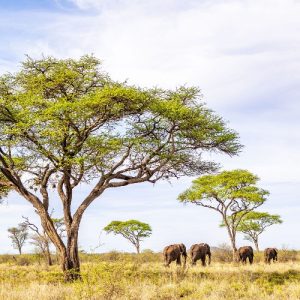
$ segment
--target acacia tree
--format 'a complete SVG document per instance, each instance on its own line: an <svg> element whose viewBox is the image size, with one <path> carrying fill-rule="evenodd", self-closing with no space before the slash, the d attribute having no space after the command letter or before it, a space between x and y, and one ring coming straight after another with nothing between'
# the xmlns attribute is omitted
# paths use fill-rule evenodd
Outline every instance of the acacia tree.
<svg viewBox="0 0 300 300"><path fill-rule="evenodd" d="M29 58L23 63L20 71L15 74L7 74L0 77L0 171L8 183L3 185L12 188L32 205L40 217L42 226L60 254L62 267L68 281L79 277L80 265L78 253L78 233L83 214L93 201L101 196L105 190L143 182L154 183L161 179L178 178L184 175L197 175L215 170L217 166L214 162L202 160L202 152L219 152L234 156L240 149L237 134L226 126L223 120L199 101L199 89L183 87L174 90L144 89L113 81L100 68L100 61L91 56L85 56L77 60L70 59L60 60L51 57L38 60ZM66 242L62 240L57 232L49 212L51 201L58 198L61 202L66 230ZM73 204L74 194L80 183L88 183L91 189L76 208ZM54 189L50 196L49 189Z"/></svg>
<svg viewBox="0 0 300 300"><path fill-rule="evenodd" d="M22 224L19 224L18 227L14 227L8 228L9 236L9 237L12 241L12 244L15 249L17 249L20 255L22 254L22 249L28 237L28 232L27 227Z"/></svg>
<svg viewBox="0 0 300 300"><path fill-rule="evenodd" d="M149 224L141 222L137 220L129 220L127 221L113 221L104 228L104 230L108 233L114 233L115 235L119 234L132 243L135 247L138 254L140 253L140 242L144 239L142 238L148 237L152 234L152 230Z"/></svg>
<svg viewBox="0 0 300 300"><path fill-rule="evenodd" d="M188 203L188 202L217 211L222 217L222 221L228 232L233 252L233 258L235 258L235 254L237 250L236 243L236 235L237 229L244 216L261 205L266 201L266 197L269 193L267 191L256 186L257 182L259 178L246 170L238 170L224 171L215 175L206 175L194 180L192 186L180 195L178 199L182 202Z"/></svg>
<svg viewBox="0 0 300 300"><path fill-rule="evenodd" d="M266 228L275 224L279 224L283 223L279 215L272 215L268 213L264 212L258 212L254 211L249 213L243 218L242 219L237 228L237 231L241 232L245 235L245 239L250 241L254 243L255 246L257 251L259 251L259 247L258 242L259 236L264 232Z"/></svg>

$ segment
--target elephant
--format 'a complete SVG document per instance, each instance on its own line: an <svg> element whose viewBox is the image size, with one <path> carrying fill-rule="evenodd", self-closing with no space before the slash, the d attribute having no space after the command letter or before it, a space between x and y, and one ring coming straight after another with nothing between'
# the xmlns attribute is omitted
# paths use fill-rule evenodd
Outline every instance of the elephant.
<svg viewBox="0 0 300 300"><path fill-rule="evenodd" d="M277 257L278 251L276 248L267 248L264 250L265 262L266 263L270 264L271 260L273 260L273 262L277 261Z"/></svg>
<svg viewBox="0 0 300 300"><path fill-rule="evenodd" d="M239 248L237 253L238 255L238 260L244 262L242 263L246 264L247 257L248 258L250 265L251 263L252 265L254 256L253 249L251 246L244 246Z"/></svg>
<svg viewBox="0 0 300 300"><path fill-rule="evenodd" d="M187 254L185 245L182 243L180 244L175 244L164 247L163 254L166 268L167 266L168 268L171 262L176 260L176 264L179 265L181 265L181 256L183 256L183 263L185 267L186 262Z"/></svg>
<svg viewBox="0 0 300 300"><path fill-rule="evenodd" d="M208 264L212 263L211 262L211 254L210 247L208 244L204 243L199 243L201 244L196 244L192 245L190 249L191 263L192 265L196 265L197 260L201 259L202 265L202 266L206 266L206 256L208 256Z"/></svg>

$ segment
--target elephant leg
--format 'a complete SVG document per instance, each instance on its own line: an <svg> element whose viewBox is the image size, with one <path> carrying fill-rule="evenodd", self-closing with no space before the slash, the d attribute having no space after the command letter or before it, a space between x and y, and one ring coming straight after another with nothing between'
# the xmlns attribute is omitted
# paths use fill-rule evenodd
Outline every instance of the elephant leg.
<svg viewBox="0 0 300 300"><path fill-rule="evenodd" d="M193 252L190 253L191 259L191 264L193 267L196 263L195 258Z"/></svg>
<svg viewBox="0 0 300 300"><path fill-rule="evenodd" d="M193 256L191 259L191 265L194 266L196 265L196 261L197 261Z"/></svg>
<svg viewBox="0 0 300 300"><path fill-rule="evenodd" d="M169 258L168 255L165 255L165 267L169 267L169 266L171 262L170 256Z"/></svg>
<svg viewBox="0 0 300 300"><path fill-rule="evenodd" d="M249 260L250 265L252 265L253 261L253 256L251 256L250 255Z"/></svg>
<svg viewBox="0 0 300 300"><path fill-rule="evenodd" d="M209 253L208 256L208 263L210 266L211 262L211 253Z"/></svg>
<svg viewBox="0 0 300 300"><path fill-rule="evenodd" d="M201 258L202 266L206 267L204 266L206 266L205 257L206 256L202 256Z"/></svg>

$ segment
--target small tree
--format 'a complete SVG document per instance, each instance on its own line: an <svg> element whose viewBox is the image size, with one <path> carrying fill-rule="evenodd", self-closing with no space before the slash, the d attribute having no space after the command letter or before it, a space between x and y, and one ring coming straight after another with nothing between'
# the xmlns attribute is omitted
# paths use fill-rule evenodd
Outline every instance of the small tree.
<svg viewBox="0 0 300 300"><path fill-rule="evenodd" d="M266 197L269 193L265 190L258 188L256 184L259 178L246 170L234 170L232 171L224 171L215 175L209 175L203 176L193 181L192 187L188 189L183 193L179 195L179 200L186 203L189 202L204 207L209 208L221 214L224 225L227 229L233 251L233 258L237 250L236 243L236 235L237 229L241 221L246 214L260 206L266 201Z"/></svg>
<svg viewBox="0 0 300 300"><path fill-rule="evenodd" d="M35 246L38 251L43 255L45 259L47 264L50 266L53 264L50 251L51 241L46 232L42 228L42 230L36 225L30 221L28 217L22 217L26 220L21 224L26 227L34 234L30 234L31 244ZM60 237L63 238L65 233L65 229L64 225L63 220L62 218L52 218L52 220L57 231Z"/></svg>
<svg viewBox="0 0 300 300"><path fill-rule="evenodd" d="M148 237L152 234L152 230L149 224L140 222L141 221L133 220L123 221L113 221L103 229L108 233L114 233L115 235L119 234L123 236L123 237L131 242L135 247L138 254L140 253L140 243L143 239L144 238Z"/></svg>
<svg viewBox="0 0 300 300"><path fill-rule="evenodd" d="M27 227L22 224L19 224L18 227L13 227L8 229L9 234L9 238L11 238L13 247L18 250L20 255L22 254L22 248L24 245L28 237L28 232Z"/></svg>
<svg viewBox="0 0 300 300"><path fill-rule="evenodd" d="M268 213L264 212L258 212L252 211L245 215L237 227L237 231L241 232L245 235L245 239L250 241L254 243L256 250L259 251L259 247L258 242L259 236L264 232L266 228L275 224L279 224L283 223L279 215L272 215Z"/></svg>

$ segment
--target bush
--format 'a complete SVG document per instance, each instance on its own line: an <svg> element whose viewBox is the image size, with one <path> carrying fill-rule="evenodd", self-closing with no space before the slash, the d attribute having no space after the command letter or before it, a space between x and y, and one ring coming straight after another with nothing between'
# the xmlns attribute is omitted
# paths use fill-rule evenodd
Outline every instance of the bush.
<svg viewBox="0 0 300 300"><path fill-rule="evenodd" d="M211 249L212 253L212 261L217 262L231 262L233 261L232 254L232 250L230 246L228 244L224 243L215 248L213 248Z"/></svg>
<svg viewBox="0 0 300 300"><path fill-rule="evenodd" d="M286 247L283 247L278 253L278 261L282 262L286 262L290 261L294 262L297 261L298 255L297 251L295 250L290 250Z"/></svg>

